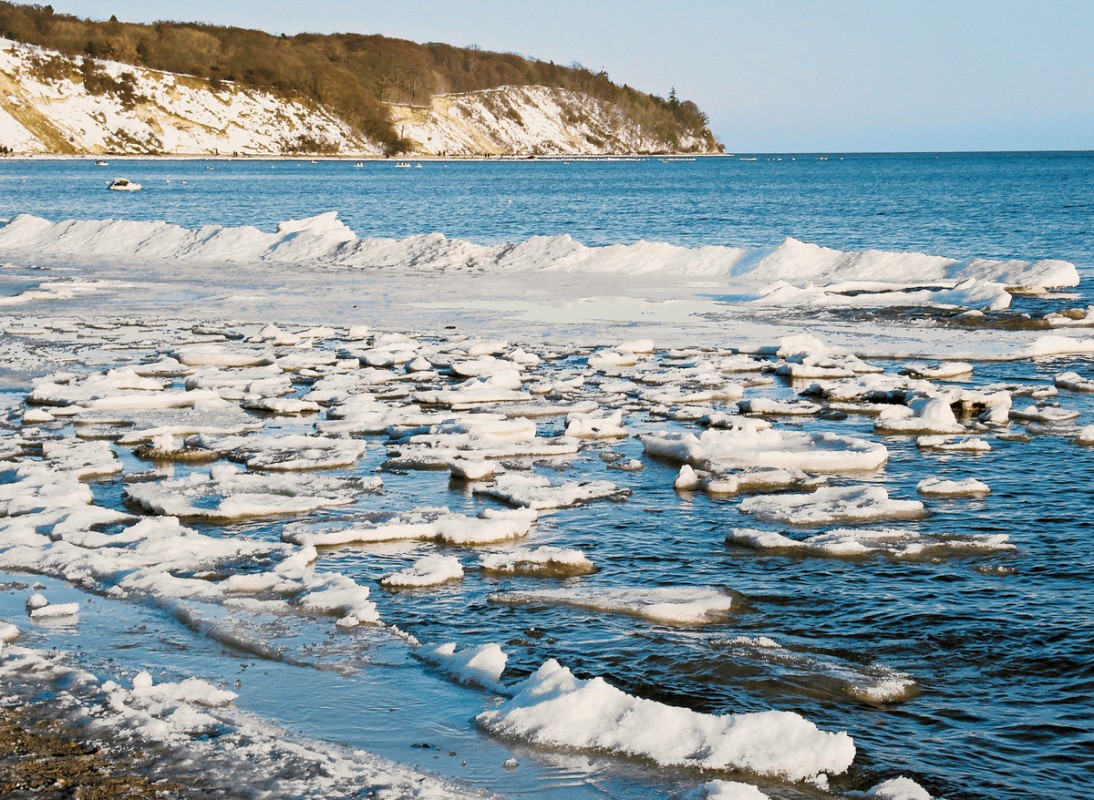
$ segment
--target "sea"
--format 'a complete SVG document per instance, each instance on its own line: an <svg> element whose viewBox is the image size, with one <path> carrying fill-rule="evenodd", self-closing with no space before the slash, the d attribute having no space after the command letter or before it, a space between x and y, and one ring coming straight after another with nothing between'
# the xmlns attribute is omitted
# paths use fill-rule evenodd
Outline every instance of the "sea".
<svg viewBox="0 0 1094 800"><path fill-rule="evenodd" d="M581 677L599 676L628 693L705 713L794 710L826 730L848 731L859 749L854 766L826 790L740 774L772 797L849 797L895 775L909 776L937 798L1081 798L1094 796L1094 503L1094 448L1074 443L1074 426L1015 424L983 454L923 452L912 437L875 434L871 417L852 414L845 419L783 420L779 425L881 440L891 451L879 472L833 482L882 484L893 497L915 499L923 478L977 478L992 487L988 496L927 500L930 516L898 525L928 537L1006 534L1013 549L928 551L925 555L836 557L759 550L725 542L728 531L746 526L778 530L741 514L741 498L673 490L677 465L646 457L636 436L593 446L569 460L536 468L557 479L608 479L631 491L626 501L592 503L543 517L536 543L582 549L598 572L581 578L505 577L479 572L465 549L446 548L466 563L464 581L427 591L384 592L375 581L428 551L420 544L335 548L321 553L321 565L372 586L382 619L423 642L498 643L509 654L508 679L517 680L553 657ZM1094 152L745 154L707 158L433 161L401 169L386 161L141 159L0 160L0 218L162 220L190 228L219 224L273 230L278 222L334 210L358 236L396 238L434 232L479 243L519 242L534 236L568 235L589 246L665 241L686 246L774 247L787 237L842 250L914 251L960 259L1061 259L1075 263L1084 282L1062 299L1016 299L1018 312L1094 305ZM143 669L241 683L239 705L304 736L357 747L513 797L668 797L717 776L589 751L554 750L491 738L472 722L493 701L486 692L452 685L399 641L339 639L331 645L327 627L279 661L184 624L160 608L89 595L52 577L42 579L57 600L91 601L79 627L38 632L32 641L72 650L81 665L103 676ZM498 602L498 593L580 586L599 588L718 587L739 601L725 618L684 627L552 602ZM384 496L308 519L317 524L431 505L470 513L483 503L443 473L385 468L386 448L373 442L353 474L383 474ZM1019 394L1048 386L1063 371L1094 379L1094 356L975 362L968 388L1006 383ZM195 527L205 533L277 541L284 522ZM1062 390L1052 401L1094 424L1094 395ZM803 384L779 380L748 395L797 400ZM21 618L25 591L0 591L0 618ZM665 430L678 423L637 413L627 418L632 432ZM122 482L95 481L96 501L120 508ZM577 353L542 367L563 377L582 362ZM104 191L114 177L140 182L140 194ZM271 422L286 433L311 431L307 422ZM644 461L641 471L618 471L610 459ZM562 419L540 421L542 434L561 433ZM890 694L865 692L888 681L906 687ZM687 356L663 353L655 356L670 369ZM26 286L14 276L0 290L12 295ZM4 587L27 579L13 572L0 577ZM886 362L889 373L913 365ZM967 335L991 337L990 326Z"/></svg>

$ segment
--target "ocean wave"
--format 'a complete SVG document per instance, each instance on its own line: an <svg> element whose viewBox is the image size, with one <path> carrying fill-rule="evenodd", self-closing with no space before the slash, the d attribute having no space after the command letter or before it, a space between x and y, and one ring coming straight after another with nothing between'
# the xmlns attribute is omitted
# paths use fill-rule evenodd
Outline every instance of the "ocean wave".
<svg viewBox="0 0 1094 800"><path fill-rule="evenodd" d="M971 305L995 308L1007 307L1007 289L1029 292L1077 286L1080 279L1074 263L1052 259L1029 260L957 259L915 252L843 251L788 238L772 249L714 246L688 247L649 241L588 247L568 235L536 236L517 242L485 245L432 233L398 239L359 237L331 211L311 218L281 222L273 233L251 226L186 228L163 221L89 220L52 221L21 213L0 226L0 255L33 254L38 257L135 260L158 259L374 268L546 272L722 278L734 284L755 287L753 299L764 304L911 305Z"/></svg>

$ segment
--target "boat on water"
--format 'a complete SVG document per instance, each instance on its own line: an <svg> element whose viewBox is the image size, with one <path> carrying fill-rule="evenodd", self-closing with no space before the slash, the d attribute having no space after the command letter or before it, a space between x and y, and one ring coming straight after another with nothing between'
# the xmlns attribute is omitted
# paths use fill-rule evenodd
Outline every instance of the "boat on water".
<svg viewBox="0 0 1094 800"><path fill-rule="evenodd" d="M408 162L404 162L400 161L395 164L395 168L400 168L409 169L412 165Z"/></svg>
<svg viewBox="0 0 1094 800"><path fill-rule="evenodd" d="M358 161L354 163L353 167L356 168L363 168L364 166L363 162L359 161Z"/></svg>
<svg viewBox="0 0 1094 800"><path fill-rule="evenodd" d="M104 167L109 166L109 162L104 160L99 160L95 161L95 166Z"/></svg>
<svg viewBox="0 0 1094 800"><path fill-rule="evenodd" d="M142 188L141 184L129 180L125 178L115 178L108 186L109 189L115 191L126 191L130 192L135 191L140 191Z"/></svg>

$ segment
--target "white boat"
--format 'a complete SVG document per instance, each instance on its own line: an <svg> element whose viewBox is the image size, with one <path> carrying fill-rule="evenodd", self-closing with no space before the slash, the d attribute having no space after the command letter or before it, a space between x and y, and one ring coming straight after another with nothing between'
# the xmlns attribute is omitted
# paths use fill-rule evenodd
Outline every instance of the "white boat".
<svg viewBox="0 0 1094 800"><path fill-rule="evenodd" d="M396 168L403 168L407 169L411 168L411 164L408 162L397 162L395 165Z"/></svg>
<svg viewBox="0 0 1094 800"><path fill-rule="evenodd" d="M108 162L104 160L96 160L95 165L100 167L104 167L109 165L109 162Z"/></svg>
<svg viewBox="0 0 1094 800"><path fill-rule="evenodd" d="M363 168L364 166L363 162L359 161L355 163L354 163L353 167L356 168Z"/></svg>
<svg viewBox="0 0 1094 800"><path fill-rule="evenodd" d="M133 182L125 178L115 178L108 186L109 189L115 191L140 191L142 188L141 184Z"/></svg>

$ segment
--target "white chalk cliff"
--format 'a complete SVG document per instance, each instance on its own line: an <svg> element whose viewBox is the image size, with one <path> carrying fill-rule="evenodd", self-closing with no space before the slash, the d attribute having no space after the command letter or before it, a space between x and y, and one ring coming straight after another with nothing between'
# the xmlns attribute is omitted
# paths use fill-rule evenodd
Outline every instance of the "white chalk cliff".
<svg viewBox="0 0 1094 800"><path fill-rule="evenodd" d="M53 51L0 38L0 153L30 154L284 155L302 153L368 157L382 155L382 144L363 137L328 109L226 81L213 84L207 80L102 60L73 58ZM397 132L412 143L411 155L584 155L662 152L666 145L653 139L619 109L579 92L539 86L522 86L432 97L429 107L390 105ZM709 152L709 140L696 135L676 142L675 151ZM85 81L89 69L98 78Z"/></svg>

